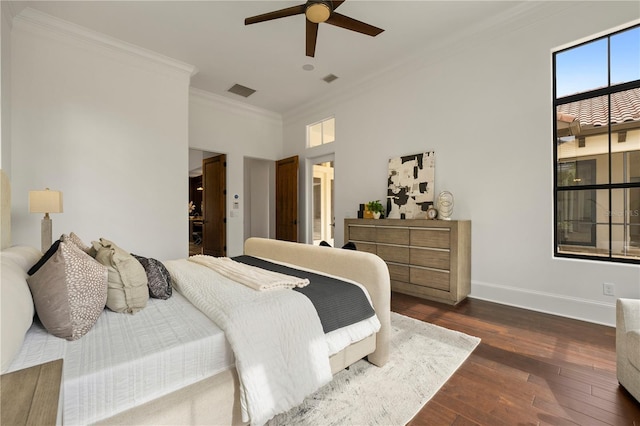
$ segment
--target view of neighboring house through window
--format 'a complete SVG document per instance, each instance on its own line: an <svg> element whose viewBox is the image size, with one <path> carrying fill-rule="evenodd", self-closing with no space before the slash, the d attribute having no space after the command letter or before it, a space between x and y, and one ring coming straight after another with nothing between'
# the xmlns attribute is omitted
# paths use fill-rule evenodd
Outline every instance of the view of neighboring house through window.
<svg viewBox="0 0 640 426"><path fill-rule="evenodd" d="M335 119L332 117L307 126L307 139L309 148L329 143L334 142L335 138Z"/></svg>
<svg viewBox="0 0 640 426"><path fill-rule="evenodd" d="M554 87L554 144L555 256L572 257L640 264L640 26L635 26L553 53Z"/></svg>

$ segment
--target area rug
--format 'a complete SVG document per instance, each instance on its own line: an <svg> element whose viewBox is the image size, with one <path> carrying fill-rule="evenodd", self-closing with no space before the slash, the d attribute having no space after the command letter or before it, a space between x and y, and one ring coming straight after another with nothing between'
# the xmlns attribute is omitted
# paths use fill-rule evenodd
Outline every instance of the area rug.
<svg viewBox="0 0 640 426"><path fill-rule="evenodd" d="M429 401L479 344L480 338L471 336L391 312L391 350L389 362L382 367L378 367L361 360L335 375L333 381L305 399L301 405L272 419L268 426L291 425L335 426L356 425L405 425Z"/></svg>

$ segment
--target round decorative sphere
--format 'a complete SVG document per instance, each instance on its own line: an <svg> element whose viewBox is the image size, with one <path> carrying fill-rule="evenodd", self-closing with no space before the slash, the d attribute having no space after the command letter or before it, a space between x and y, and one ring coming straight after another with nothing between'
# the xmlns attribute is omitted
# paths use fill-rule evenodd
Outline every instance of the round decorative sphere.
<svg viewBox="0 0 640 426"><path fill-rule="evenodd" d="M442 191L437 198L438 212L440 219L447 220L451 220L451 216L453 211L454 202L454 198L451 192L447 191Z"/></svg>

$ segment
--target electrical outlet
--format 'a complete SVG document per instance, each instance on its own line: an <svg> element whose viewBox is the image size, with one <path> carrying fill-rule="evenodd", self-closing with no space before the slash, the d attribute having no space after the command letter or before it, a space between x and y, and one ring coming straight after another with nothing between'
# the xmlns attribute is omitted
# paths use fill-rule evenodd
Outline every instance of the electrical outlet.
<svg viewBox="0 0 640 426"><path fill-rule="evenodd" d="M609 296L615 296L615 284L611 283L603 283L603 294Z"/></svg>

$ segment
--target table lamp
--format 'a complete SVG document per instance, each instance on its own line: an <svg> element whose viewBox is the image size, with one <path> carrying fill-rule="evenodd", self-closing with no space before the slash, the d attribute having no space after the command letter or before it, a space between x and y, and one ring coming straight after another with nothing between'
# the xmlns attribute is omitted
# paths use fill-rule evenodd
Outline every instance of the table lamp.
<svg viewBox="0 0 640 426"><path fill-rule="evenodd" d="M44 254L52 244L52 222L49 216L49 213L59 213L63 212L63 203L62 192L58 191L53 191L48 188L44 190L38 191L29 191L29 213L45 213L44 217L41 222L41 249Z"/></svg>

